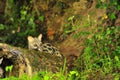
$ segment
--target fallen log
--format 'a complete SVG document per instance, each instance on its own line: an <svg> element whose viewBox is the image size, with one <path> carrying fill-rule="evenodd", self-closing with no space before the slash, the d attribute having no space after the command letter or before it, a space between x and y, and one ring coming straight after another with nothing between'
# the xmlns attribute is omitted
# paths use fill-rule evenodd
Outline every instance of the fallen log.
<svg viewBox="0 0 120 80"><path fill-rule="evenodd" d="M45 53L42 53L38 51L31 50L29 51L28 49L24 49L19 47L10 46L10 45L4 43L0 43L0 64L1 62L0 67L0 75L1 75L0 77L3 78L7 77L8 76L15 76L20 77L24 74L27 74L29 76L33 76L31 75L37 72L44 71L48 71L54 73L59 72L60 70L63 66L63 59L60 58L54 55L49 54ZM6 67L10 66L13 65L13 67L12 71L8 72L4 69L6 69Z"/></svg>

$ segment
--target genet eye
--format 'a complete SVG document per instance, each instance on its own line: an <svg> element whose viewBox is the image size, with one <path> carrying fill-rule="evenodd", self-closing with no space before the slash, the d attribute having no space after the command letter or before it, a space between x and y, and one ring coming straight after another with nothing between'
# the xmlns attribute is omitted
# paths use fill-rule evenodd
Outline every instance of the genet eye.
<svg viewBox="0 0 120 80"><path fill-rule="evenodd" d="M37 44L34 44L34 49L38 49L38 48Z"/></svg>

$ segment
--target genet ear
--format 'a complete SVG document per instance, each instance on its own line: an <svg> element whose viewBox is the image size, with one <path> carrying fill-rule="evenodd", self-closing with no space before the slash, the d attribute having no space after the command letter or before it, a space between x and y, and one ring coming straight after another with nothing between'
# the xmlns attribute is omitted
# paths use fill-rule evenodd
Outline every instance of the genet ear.
<svg viewBox="0 0 120 80"><path fill-rule="evenodd" d="M39 34L38 39L40 41L42 41L42 34Z"/></svg>
<svg viewBox="0 0 120 80"><path fill-rule="evenodd" d="M35 39L31 36L28 36L28 38L27 38L29 42L35 41L33 40Z"/></svg>

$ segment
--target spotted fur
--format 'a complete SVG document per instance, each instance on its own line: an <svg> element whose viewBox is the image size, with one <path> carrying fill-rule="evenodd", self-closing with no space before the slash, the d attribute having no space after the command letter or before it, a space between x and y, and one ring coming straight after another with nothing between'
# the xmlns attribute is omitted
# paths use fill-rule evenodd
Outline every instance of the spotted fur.
<svg viewBox="0 0 120 80"><path fill-rule="evenodd" d="M62 55L61 55L59 50L54 46L53 46L49 43L42 43L42 35L41 33L38 37L38 38L30 36L28 36L28 46L29 50L33 50L31 49L37 50L41 52L48 53L54 55L58 55L56 56L62 57Z"/></svg>

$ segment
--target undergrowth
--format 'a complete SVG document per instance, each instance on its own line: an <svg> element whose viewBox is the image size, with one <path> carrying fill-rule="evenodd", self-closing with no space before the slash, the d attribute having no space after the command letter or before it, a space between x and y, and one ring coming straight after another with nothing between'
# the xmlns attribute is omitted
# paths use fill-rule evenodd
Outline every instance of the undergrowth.
<svg viewBox="0 0 120 80"><path fill-rule="evenodd" d="M119 54L120 56L120 52L119 47L120 49L119 41L117 41L119 33L119 28L117 28L115 26L105 29L101 28L103 27L98 27L97 31L100 31L96 33L95 34L92 38L86 40L85 47L86 45L86 47L83 54L82 54L78 60L79 65L77 64L78 71L80 71L82 77L80 78L83 79L98 79L96 78L102 79L106 79L111 77L112 79L113 80L119 80L120 78L119 73L120 75L120 59ZM115 43L114 41L115 39Z"/></svg>
<svg viewBox="0 0 120 80"><path fill-rule="evenodd" d="M10 76L0 80L75 80L73 79L78 80L79 76L79 75L78 71L73 71L67 72L66 67L66 58L64 61L63 68L61 68L60 72L54 73L46 71L41 71L34 74L32 75L34 76L29 76L25 74L22 75L22 77L17 78L19 77Z"/></svg>
<svg viewBox="0 0 120 80"><path fill-rule="evenodd" d="M78 75L79 77L79 73L76 71L71 71L65 76L64 74L60 73L52 73L44 71L42 71L38 73L33 75L33 77L30 77L26 75L23 75L23 76L19 78L17 77L11 76L7 78L1 79L2 80L75 80L73 79L78 80L77 77Z"/></svg>
<svg viewBox="0 0 120 80"><path fill-rule="evenodd" d="M120 39L119 41L120 35L120 26L115 26L113 23L113 26L109 25L103 26L102 24L97 26L93 32L95 31L94 35L90 38L87 39L85 43L85 48L83 53L76 62L76 70L79 71L81 78L80 76L80 80L119 80L120 78L120 46ZM99 2L97 6L99 8L105 9L108 8L113 8L117 11L119 11L120 9L119 5L117 1L118 0L110 0L109 3L103 2L103 0L98 0ZM112 12L108 12L107 15L106 14L108 20L114 21L117 17L116 13L114 11ZM91 32L90 34L92 34Z"/></svg>

